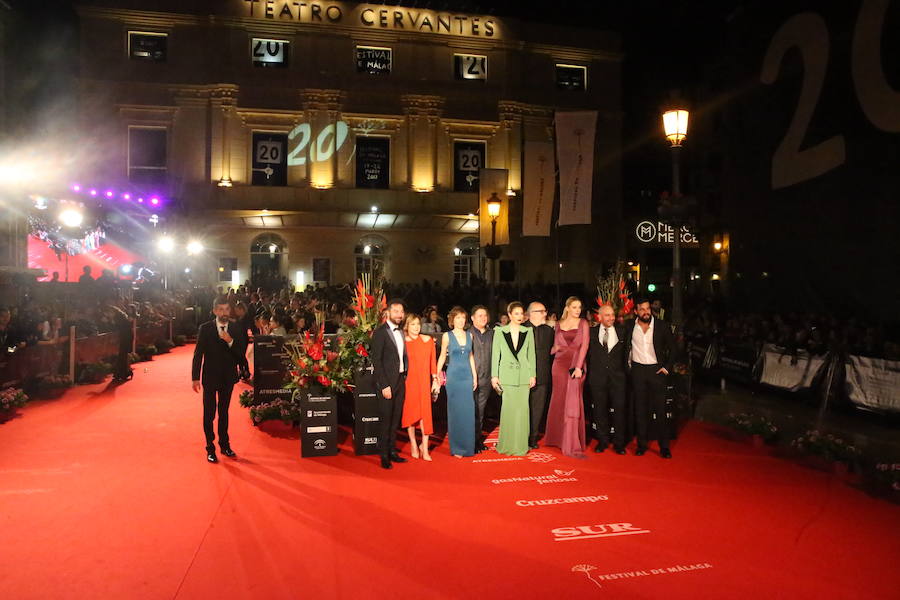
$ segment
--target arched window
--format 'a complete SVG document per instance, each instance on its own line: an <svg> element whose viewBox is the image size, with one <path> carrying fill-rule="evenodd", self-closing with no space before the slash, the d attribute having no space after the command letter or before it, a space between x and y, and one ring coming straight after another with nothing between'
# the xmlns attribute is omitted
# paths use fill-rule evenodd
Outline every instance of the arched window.
<svg viewBox="0 0 900 600"><path fill-rule="evenodd" d="M362 237L355 247L354 251L355 259L355 273L357 279L361 278L362 274L367 273L372 280L384 279L386 273L386 262L388 247L387 242L383 237L372 234Z"/></svg>
<svg viewBox="0 0 900 600"><path fill-rule="evenodd" d="M279 235L272 233L267 233L257 236L250 244L250 278L253 288L262 287L266 289L277 289L282 286L287 267L287 256L288 248L284 239Z"/></svg>
<svg viewBox="0 0 900 600"><path fill-rule="evenodd" d="M469 285L472 281L473 276L478 276L480 269L480 246L478 237L467 237L460 240L453 249L454 257L453 279L456 284L463 285Z"/></svg>

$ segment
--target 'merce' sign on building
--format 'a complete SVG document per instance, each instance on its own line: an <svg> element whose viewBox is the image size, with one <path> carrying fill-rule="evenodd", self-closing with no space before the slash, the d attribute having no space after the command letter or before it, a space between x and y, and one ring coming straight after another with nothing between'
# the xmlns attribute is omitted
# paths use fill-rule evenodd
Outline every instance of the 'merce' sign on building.
<svg viewBox="0 0 900 600"><path fill-rule="evenodd" d="M303 2L295 0L241 0L244 6L241 14L248 17L288 22L346 26L397 31L404 31L494 39L500 39L500 28L497 19L486 16L476 16L396 6L372 5L366 4L352 5L336 2Z"/></svg>

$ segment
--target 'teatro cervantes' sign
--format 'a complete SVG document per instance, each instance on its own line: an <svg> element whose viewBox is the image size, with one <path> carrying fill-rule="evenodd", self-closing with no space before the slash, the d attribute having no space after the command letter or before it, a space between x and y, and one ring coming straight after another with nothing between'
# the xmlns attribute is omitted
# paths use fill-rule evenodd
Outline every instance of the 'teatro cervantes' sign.
<svg viewBox="0 0 900 600"><path fill-rule="evenodd" d="M407 7L333 2L303 2L296 0L243 0L245 7L243 14L251 17L283 22L341 25L385 30L417 32L494 39L500 39L500 26L495 18L484 16L475 16Z"/></svg>

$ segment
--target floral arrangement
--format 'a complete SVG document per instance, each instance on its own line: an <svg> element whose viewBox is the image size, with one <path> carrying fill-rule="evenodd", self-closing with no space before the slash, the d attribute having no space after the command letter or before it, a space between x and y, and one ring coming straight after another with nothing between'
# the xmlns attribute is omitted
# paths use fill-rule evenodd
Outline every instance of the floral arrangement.
<svg viewBox="0 0 900 600"><path fill-rule="evenodd" d="M158 350L156 346L152 344L144 344L136 347L136 353L140 356L142 360L151 360L153 356L157 354Z"/></svg>
<svg viewBox="0 0 900 600"><path fill-rule="evenodd" d="M23 406L28 402L29 398L22 389L10 387L0 390L0 411L6 412Z"/></svg>
<svg viewBox="0 0 900 600"><path fill-rule="evenodd" d="M596 301L598 308L604 306L612 306L620 322L631 314L634 308L634 302L626 288L623 263L619 260L614 267L610 270L607 276L599 279L597 287L598 295ZM599 321L599 312L594 318Z"/></svg>
<svg viewBox="0 0 900 600"><path fill-rule="evenodd" d="M852 462L859 458L861 452L854 446L832 434L824 434L817 430L808 430L791 442L791 446L800 452L820 456L828 460L839 462Z"/></svg>
<svg viewBox="0 0 900 600"><path fill-rule="evenodd" d="M771 440L777 435L778 429L773 422L763 416L744 413L738 414L730 414L728 420L728 424L733 428L749 435L758 435L767 441Z"/></svg>
<svg viewBox="0 0 900 600"><path fill-rule="evenodd" d="M94 363L79 363L76 367L76 378L79 384L92 384L102 382L106 377L112 373L112 368L110 364L103 362L98 362Z"/></svg>
<svg viewBox="0 0 900 600"><path fill-rule="evenodd" d="M167 340L159 340L155 345L159 354L167 353L171 351L174 346L174 342Z"/></svg>
<svg viewBox="0 0 900 600"><path fill-rule="evenodd" d="M49 375L44 375L37 378L36 383L38 390L44 390L72 387L73 383L70 377L64 374L51 374Z"/></svg>
<svg viewBox="0 0 900 600"><path fill-rule="evenodd" d="M878 483L895 492L900 492L900 463L879 463L874 466L874 478Z"/></svg>

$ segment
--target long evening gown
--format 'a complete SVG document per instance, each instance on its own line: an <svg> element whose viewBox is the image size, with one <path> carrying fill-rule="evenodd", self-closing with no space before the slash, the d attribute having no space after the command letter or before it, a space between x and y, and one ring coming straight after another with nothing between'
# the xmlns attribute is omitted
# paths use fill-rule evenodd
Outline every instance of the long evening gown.
<svg viewBox="0 0 900 600"><path fill-rule="evenodd" d="M451 330L448 334L448 364L446 376L446 383L448 414L448 433L451 455L473 456L475 447L475 408L473 388L473 376L469 360L473 350L471 336L467 331L465 345L460 346L454 334Z"/></svg>
<svg viewBox="0 0 900 600"><path fill-rule="evenodd" d="M431 375L436 374L435 353L435 346L432 340L425 342L420 334L417 338L406 341L406 347L408 358L408 371L406 381L404 403L401 424L404 428L417 424L421 419L423 434L429 435L433 434L432 416Z"/></svg>
<svg viewBox="0 0 900 600"><path fill-rule="evenodd" d="M546 445L559 447L565 455L579 458L585 458L584 450L586 446L584 408L582 396L585 377L572 378L569 371L572 367L584 369L584 363L589 343L589 325L583 318L576 329L562 331L557 324L554 344L557 348L552 368L552 395L546 425L546 433L543 441Z"/></svg>

